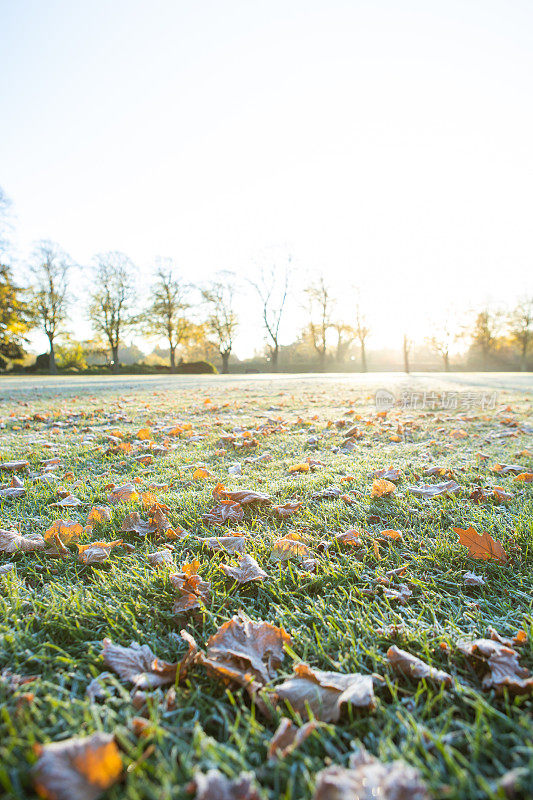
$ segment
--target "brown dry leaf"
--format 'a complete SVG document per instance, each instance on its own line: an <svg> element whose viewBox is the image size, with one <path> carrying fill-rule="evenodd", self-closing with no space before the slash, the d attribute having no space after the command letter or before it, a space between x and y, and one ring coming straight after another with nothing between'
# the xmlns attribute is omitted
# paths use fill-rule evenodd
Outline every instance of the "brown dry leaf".
<svg viewBox="0 0 533 800"><path fill-rule="evenodd" d="M77 545L78 549L78 560L82 563L88 564L95 563L99 563L108 560L110 550L123 544L123 539L107 542L91 542L87 544Z"/></svg>
<svg viewBox="0 0 533 800"><path fill-rule="evenodd" d="M168 549L164 549L148 554L147 557L148 560L151 565L157 568L161 567L174 566L172 554Z"/></svg>
<svg viewBox="0 0 533 800"><path fill-rule="evenodd" d="M194 778L186 787L188 793L195 794L196 800L262 800L254 785L254 773L242 773L232 781L216 769L211 769L206 773L196 772Z"/></svg>
<svg viewBox="0 0 533 800"><path fill-rule="evenodd" d="M292 516L298 512L302 505L302 501L296 500L288 500L283 504L279 505L275 505L271 508L276 514L282 518L286 518Z"/></svg>
<svg viewBox="0 0 533 800"><path fill-rule="evenodd" d="M398 589L383 587L383 596L389 600L398 601L402 605L406 605L407 600L412 596L412 592L407 585L402 583Z"/></svg>
<svg viewBox="0 0 533 800"><path fill-rule="evenodd" d="M0 470L12 472L20 471L25 469L29 466L29 462L25 460L18 461L9 461L0 463Z"/></svg>
<svg viewBox="0 0 533 800"><path fill-rule="evenodd" d="M304 662L295 666L293 675L276 688L276 698L289 702L293 709L305 719L310 717L310 711L316 719L326 722L336 722L339 718L344 704L348 704L371 711L375 706L372 676L357 673L351 674L328 672L313 668Z"/></svg>
<svg viewBox="0 0 533 800"><path fill-rule="evenodd" d="M148 645L140 645L134 641L128 648L113 643L110 639L106 638L103 642L103 654L106 665L112 669L124 680L133 683L137 689L148 689L174 683L179 664L159 661Z"/></svg>
<svg viewBox="0 0 533 800"><path fill-rule="evenodd" d="M387 652L387 657L393 669L400 674L413 680L421 680L425 679L433 683L451 686L453 682L452 676L444 671L434 668L415 656L395 646L390 646Z"/></svg>
<svg viewBox="0 0 533 800"><path fill-rule="evenodd" d="M340 545L344 545L352 547L360 547L363 543L361 539L361 534L365 532L357 529L349 529L341 533L335 535L335 539Z"/></svg>
<svg viewBox="0 0 533 800"><path fill-rule="evenodd" d="M124 518L120 531L130 533L136 533L142 536L146 536L148 533L153 531L153 529L150 522L143 520L138 512L132 512Z"/></svg>
<svg viewBox="0 0 533 800"><path fill-rule="evenodd" d="M417 496L431 499L435 497L456 493L460 488L459 484L453 480L448 481L436 484L423 484L419 486L413 486L407 487L408 491Z"/></svg>
<svg viewBox="0 0 533 800"><path fill-rule="evenodd" d="M328 486L323 489L318 491L311 494L311 499L317 501L315 500L330 499L335 499L341 496L342 491L339 487L335 486Z"/></svg>
<svg viewBox="0 0 533 800"><path fill-rule="evenodd" d="M136 438L140 440L146 440L150 439L151 433L151 429L148 427L146 427L141 429L136 433L135 438Z"/></svg>
<svg viewBox="0 0 533 800"><path fill-rule="evenodd" d="M11 572L15 572L17 566L13 563L6 563L1 565L0 566L0 576L8 574Z"/></svg>
<svg viewBox="0 0 533 800"><path fill-rule="evenodd" d="M112 509L107 506L93 506L88 515L86 525L93 525L106 522L111 520Z"/></svg>
<svg viewBox="0 0 533 800"><path fill-rule="evenodd" d="M38 794L47 800L96 800L102 793L119 779L122 773L122 761L113 735L99 732L84 738L74 738L43 746L40 755L33 771L34 785Z"/></svg>
<svg viewBox="0 0 533 800"><path fill-rule="evenodd" d="M262 569L254 558L249 555L241 555L238 567L234 567L222 564L219 568L224 572L226 576L236 581L240 584L243 584L254 581L261 581L268 577L268 574Z"/></svg>
<svg viewBox="0 0 533 800"><path fill-rule="evenodd" d="M215 477L214 475L204 468L198 468L193 471L192 478L195 480L211 478Z"/></svg>
<svg viewBox="0 0 533 800"><path fill-rule="evenodd" d="M57 545L57 540L64 545L69 545L77 542L83 531L82 525L72 520L56 520L44 534L44 540L48 543Z"/></svg>
<svg viewBox="0 0 533 800"><path fill-rule="evenodd" d="M396 492L396 486L390 481L382 479L377 479L373 481L371 492L371 497L374 498L386 497L390 496Z"/></svg>
<svg viewBox="0 0 533 800"><path fill-rule="evenodd" d="M400 531L396 530L387 529L380 532L379 536L385 539L396 540L400 540L403 538L403 534Z"/></svg>
<svg viewBox="0 0 533 800"><path fill-rule="evenodd" d="M10 484L0 488L0 498L11 500L17 499L25 495L26 491L23 481L15 475L13 475Z"/></svg>
<svg viewBox="0 0 533 800"><path fill-rule="evenodd" d="M477 533L473 526L467 529L453 528L454 532L458 534L460 543L468 548L469 555L478 560L493 560L501 564L505 564L508 558L502 546L498 541L493 539L488 532Z"/></svg>
<svg viewBox="0 0 533 800"><path fill-rule="evenodd" d="M307 546L303 541L300 535L296 533L290 533L285 536L274 541L270 557L270 560L276 562L284 562L290 560L291 558L304 559L311 556L311 552Z"/></svg>
<svg viewBox="0 0 533 800"><path fill-rule="evenodd" d="M245 553L246 536L223 536L221 537L211 537L202 540L202 543L210 549L214 551L225 551L229 553Z"/></svg>
<svg viewBox="0 0 533 800"><path fill-rule="evenodd" d="M209 582L202 580L198 574L200 562L196 559L189 563L186 562L181 565L181 572L173 574L169 576L170 583L180 593L181 597L175 601L173 608L173 613L179 614L194 610L202 607L209 602L211 586Z"/></svg>
<svg viewBox="0 0 533 800"><path fill-rule="evenodd" d="M474 572L468 571L464 573L463 578L464 584L467 586L480 586L485 585L486 582L482 576L476 575Z"/></svg>
<svg viewBox="0 0 533 800"><path fill-rule="evenodd" d="M388 763L383 763L369 754L362 748L350 758L350 769L335 765L327 768L317 774L316 785L313 800L378 800L429 800L429 794L417 770L399 760Z"/></svg>
<svg viewBox="0 0 533 800"><path fill-rule="evenodd" d="M59 501L50 505L50 507L76 507L82 505L82 501L78 498L73 495L69 494Z"/></svg>
<svg viewBox="0 0 533 800"><path fill-rule="evenodd" d="M533 482L533 472L523 472L519 474L514 478L514 481L519 482Z"/></svg>
<svg viewBox="0 0 533 800"><path fill-rule="evenodd" d="M514 473L519 474L523 471L523 467L521 465L511 464L501 464L497 463L492 467L492 471L504 474Z"/></svg>
<svg viewBox="0 0 533 800"><path fill-rule="evenodd" d="M298 463L293 465L289 466L288 471L290 473L308 473L310 470L310 463Z"/></svg>
<svg viewBox="0 0 533 800"><path fill-rule="evenodd" d="M15 529L0 529L0 552L13 553L18 551L27 552L41 550L45 549L45 540L41 535L35 534L28 536L23 536Z"/></svg>
<svg viewBox="0 0 533 800"><path fill-rule="evenodd" d="M208 640L205 653L199 653L197 660L212 673L227 683L234 682L246 688L252 698L256 699L260 708L266 713L266 708L260 699L256 697L257 691L273 679L284 658L284 646L291 643L291 637L284 630L264 621L253 621L241 610L238 615L222 625L214 635Z"/></svg>
<svg viewBox="0 0 533 800"><path fill-rule="evenodd" d="M296 749L312 732L318 728L319 724L314 720L309 721L299 728L288 718L283 717L270 742L268 750L268 758L284 758Z"/></svg>
<svg viewBox="0 0 533 800"><path fill-rule="evenodd" d="M22 686L33 682L40 677L37 675L21 675L13 672L8 668L4 668L0 673L0 683L7 687L8 691L14 692Z"/></svg>
<svg viewBox="0 0 533 800"><path fill-rule="evenodd" d="M213 507L210 511L203 515L203 519L206 524L214 525L218 526L223 524L228 521L242 521L244 517L244 512L240 503L229 500L222 500L218 506Z"/></svg>
<svg viewBox="0 0 533 800"><path fill-rule="evenodd" d="M485 689L494 688L499 695L506 689L513 695L524 694L533 694L533 678L528 669L520 666L518 651L492 638L490 639L478 639L472 642L460 641L457 646L466 655L473 660L476 665L484 675L482 684Z"/></svg>
<svg viewBox="0 0 533 800"><path fill-rule="evenodd" d="M138 499L138 495L135 487L133 483L127 483L119 486L113 487L107 498L109 503L114 505L122 503L127 503L132 502Z"/></svg>
<svg viewBox="0 0 533 800"><path fill-rule="evenodd" d="M394 468L390 465L388 468L384 468L376 471L372 474L374 479L383 479L387 481L395 481L399 480L401 474L399 469Z"/></svg>
<svg viewBox="0 0 533 800"><path fill-rule="evenodd" d="M232 491L228 490L222 483L218 483L213 490L212 494L215 500L229 500L238 503L243 506L254 504L271 504L272 500L269 495L251 490L245 489Z"/></svg>

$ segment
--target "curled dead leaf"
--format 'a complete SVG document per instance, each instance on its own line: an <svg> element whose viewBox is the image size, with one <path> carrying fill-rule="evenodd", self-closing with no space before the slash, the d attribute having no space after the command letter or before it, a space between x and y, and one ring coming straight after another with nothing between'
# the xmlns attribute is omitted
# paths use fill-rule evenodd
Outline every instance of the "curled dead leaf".
<svg viewBox="0 0 533 800"><path fill-rule="evenodd" d="M317 774L316 785L313 800L381 800L429 800L429 794L417 770L398 760L385 764L369 754L362 748L350 758L350 769L335 765L327 768Z"/></svg>
<svg viewBox="0 0 533 800"><path fill-rule="evenodd" d="M361 709L372 710L375 706L372 676L355 673L351 674L328 672L313 668L304 662L295 666L293 675L276 688L276 698L289 702L293 709L306 719L312 714L316 719L326 722L336 722L340 717L343 705L349 704Z"/></svg>
<svg viewBox="0 0 533 800"><path fill-rule="evenodd" d="M494 688L498 694L502 694L506 688L511 695L528 694L533 694L533 678L528 669L520 666L518 652L513 648L495 639L478 639L472 642L464 641L458 641L458 648L473 661L474 665L483 676L482 685L485 689Z"/></svg>
<svg viewBox="0 0 533 800"><path fill-rule="evenodd" d="M96 800L102 793L119 779L122 773L122 761L113 735L99 732L84 738L74 738L44 746L33 771L35 788L39 795L47 800Z"/></svg>
<svg viewBox="0 0 533 800"><path fill-rule="evenodd" d="M204 514L203 519L206 524L219 526L228 521L241 521L244 517L244 512L240 503L229 500L222 500L219 505L215 506L208 512Z"/></svg>
<svg viewBox="0 0 533 800"><path fill-rule="evenodd" d="M312 732L318 728L318 723L314 720L309 721L298 728L292 721L285 717L283 717L269 744L268 753L268 758L284 758L296 749Z"/></svg>
<svg viewBox="0 0 533 800"><path fill-rule="evenodd" d="M112 510L109 506L93 506L88 515L86 524L90 525L101 524L111 520Z"/></svg>
<svg viewBox="0 0 533 800"><path fill-rule="evenodd" d="M221 537L210 537L202 540L202 544L206 545L210 550L217 551L224 551L230 553L244 553L246 541L246 536L223 536Z"/></svg>
<svg viewBox="0 0 533 800"><path fill-rule="evenodd" d="M297 513L302 506L302 501L296 500L287 500L284 504L278 505L274 505L272 509L276 514L282 518L286 518L291 516Z"/></svg>
<svg viewBox="0 0 533 800"><path fill-rule="evenodd" d="M302 559L308 558L312 553L307 546L302 540L301 536L296 533L290 533L285 536L274 541L270 557L270 560L274 562L284 562L290 560L291 558Z"/></svg>
<svg viewBox="0 0 533 800"><path fill-rule="evenodd" d="M392 667L397 673L413 680L421 680L425 679L433 683L451 686L453 682L452 676L444 671L432 667L417 657L395 646L391 646L387 652L387 657Z"/></svg>
<svg viewBox="0 0 533 800"><path fill-rule="evenodd" d="M372 498L377 498L386 497L390 496L394 494L396 490L396 486L391 481L383 479L375 479L372 484L371 495Z"/></svg>
<svg viewBox="0 0 533 800"><path fill-rule="evenodd" d="M45 548L46 544L44 539L41 535L37 534L26 536L21 535L16 529L0 529L0 552L13 553L18 551L27 552L41 550Z"/></svg>
<svg viewBox="0 0 533 800"><path fill-rule="evenodd" d="M228 577L240 584L243 584L255 581L261 581L268 577L268 574L263 570L252 556L248 555L242 555L237 567L222 564L220 568L224 573Z"/></svg>
<svg viewBox="0 0 533 800"><path fill-rule="evenodd" d="M158 660L154 653L148 645L140 645L134 641L129 647L114 644L110 639L106 638L103 642L103 650L104 662L124 680L133 683L137 689L147 689L172 683L175 681L178 664Z"/></svg>
<svg viewBox="0 0 533 800"><path fill-rule="evenodd" d="M127 483L122 485L114 487L108 495L108 502L114 505L124 503L133 502L138 499L138 494L133 483Z"/></svg>
<svg viewBox="0 0 533 800"><path fill-rule="evenodd" d="M440 496L444 496L457 493L460 489L460 485L455 480L450 480L448 481L436 484L423 484L419 486L411 486L407 487L408 491L417 496L430 499Z"/></svg>
<svg viewBox="0 0 533 800"><path fill-rule="evenodd" d="M227 490L223 484L218 483L213 490L213 496L215 500L229 500L237 503L242 506L256 504L263 505L272 503L272 499L269 495L251 490L245 489L237 490L233 491Z"/></svg>
<svg viewBox="0 0 533 800"><path fill-rule="evenodd" d="M195 793L196 800L262 800L254 785L254 777L252 773L241 773L237 778L230 780L216 769L211 769L206 773L196 772L193 780L187 785L187 791L191 794Z"/></svg>

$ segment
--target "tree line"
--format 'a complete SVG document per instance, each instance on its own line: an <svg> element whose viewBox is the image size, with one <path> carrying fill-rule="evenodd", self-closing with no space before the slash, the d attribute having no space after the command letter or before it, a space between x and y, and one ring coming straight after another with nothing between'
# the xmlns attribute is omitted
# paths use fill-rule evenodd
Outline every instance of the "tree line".
<svg viewBox="0 0 533 800"><path fill-rule="evenodd" d="M90 268L90 280L86 308L95 335L93 349L108 352L110 369L119 372L119 348L130 333L167 341L170 372L176 372L177 360L193 352L204 352L206 360L216 354L220 357L222 373L228 372L239 323L238 285L235 275L223 271L201 286L194 286L180 276L172 259L157 259L150 288L142 291L146 302L138 309L136 269L131 259L123 252L113 251L95 255ZM318 370L324 370L333 362L338 367L357 357L360 371L368 370L367 347L372 328L362 306L361 295L354 290L350 319L342 319L337 312L337 298L323 274L310 283L298 294L307 320L296 341L290 346L282 346L279 333L291 299L292 262L288 258L284 264L261 269L256 277L247 280L249 292L253 292L258 302L269 369L279 370L280 353L299 349L313 355ZM0 240L0 311L0 367L24 357L28 332L40 329L48 341L48 367L51 374L57 371L56 353L58 341L68 326L74 271L78 268L65 251L53 242L43 241L37 245L29 262L28 280L23 284L18 281L6 255L9 249L6 237L2 231ZM459 338L465 339L478 354L481 369L489 369L495 353L506 346L516 352L520 368L527 369L533 335L533 297L527 297L506 313L482 307L462 328L450 315L440 324L435 323L425 343L440 359L444 370L450 370L452 352ZM404 371L410 372L414 343L405 332L401 338ZM6 201L0 189L0 219Z"/></svg>

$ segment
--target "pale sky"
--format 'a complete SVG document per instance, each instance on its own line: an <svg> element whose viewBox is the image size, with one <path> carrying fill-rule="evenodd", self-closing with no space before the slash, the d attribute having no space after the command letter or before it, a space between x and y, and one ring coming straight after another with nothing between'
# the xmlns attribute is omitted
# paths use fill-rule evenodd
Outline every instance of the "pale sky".
<svg viewBox="0 0 533 800"><path fill-rule="evenodd" d="M421 336L440 313L484 302L508 303L533 288L533 3L529 0L350 0L186 0L0 0L0 160L0 184L12 199L16 218L16 243L22 258L36 238L55 239L82 265L95 253L115 248L125 252L139 265L138 288L144 294L155 256L174 256L186 280L203 281L219 269L231 269L244 276L271 253L290 253L299 270L294 287L301 291L312 272L323 271L338 291L349 323L352 284L364 287L376 345L398 345L405 326ZM247 297L237 354L247 356L262 340L255 313ZM288 343L303 320L299 296L290 304L283 337ZM88 287L78 278L80 303ZM78 321L73 332L86 333Z"/></svg>

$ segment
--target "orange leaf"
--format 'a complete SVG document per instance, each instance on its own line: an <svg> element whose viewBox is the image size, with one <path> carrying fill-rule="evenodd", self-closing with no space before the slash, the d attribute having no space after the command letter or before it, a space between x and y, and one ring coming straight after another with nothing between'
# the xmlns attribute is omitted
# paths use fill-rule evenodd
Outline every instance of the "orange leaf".
<svg viewBox="0 0 533 800"><path fill-rule="evenodd" d="M488 532L478 534L472 526L467 529L455 528L452 529L459 535L459 542L468 548L469 554L474 558L480 560L494 560L499 563L503 564L507 562L508 558L502 546L498 541L493 539Z"/></svg>
<svg viewBox="0 0 533 800"><path fill-rule="evenodd" d="M396 487L393 483L387 480L382 479L378 479L373 481L371 493L371 497L380 497L392 495L395 491Z"/></svg>
<svg viewBox="0 0 533 800"><path fill-rule="evenodd" d="M524 482L532 482L533 480L533 473L524 472L517 475L514 479L515 481Z"/></svg>
<svg viewBox="0 0 533 800"><path fill-rule="evenodd" d="M289 467L289 473L306 473L310 471L310 465L307 463L299 463L293 465Z"/></svg>

